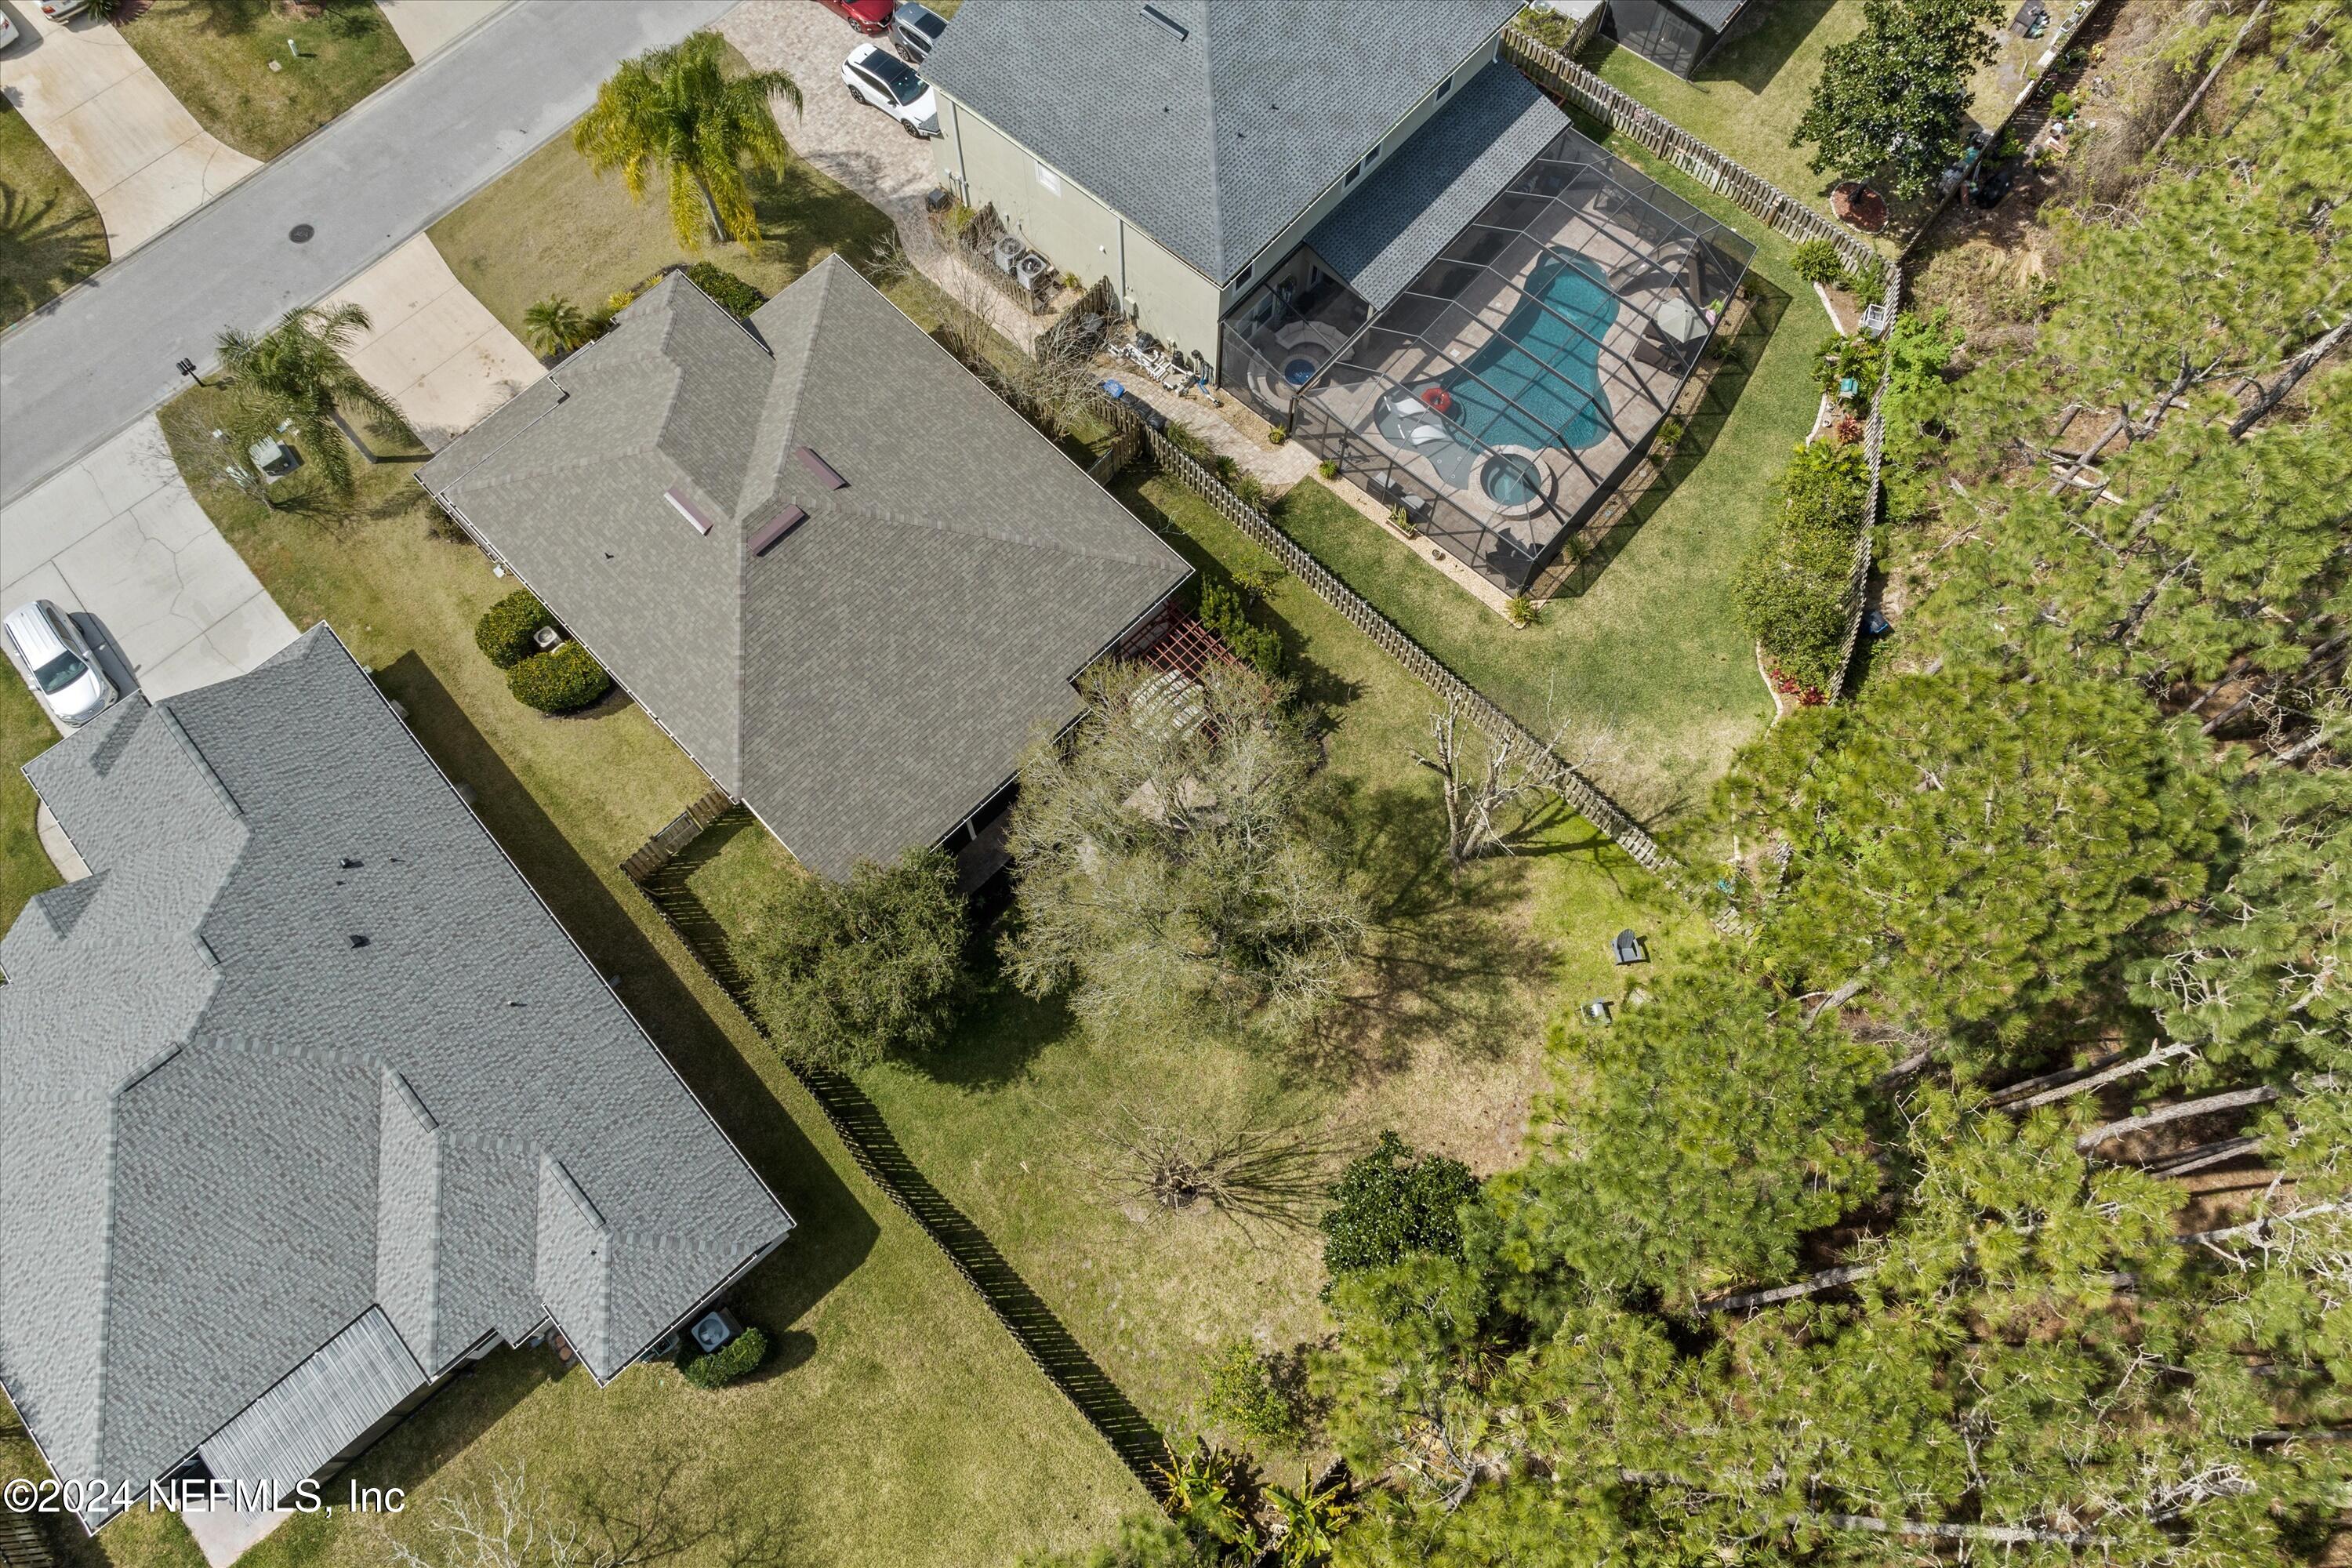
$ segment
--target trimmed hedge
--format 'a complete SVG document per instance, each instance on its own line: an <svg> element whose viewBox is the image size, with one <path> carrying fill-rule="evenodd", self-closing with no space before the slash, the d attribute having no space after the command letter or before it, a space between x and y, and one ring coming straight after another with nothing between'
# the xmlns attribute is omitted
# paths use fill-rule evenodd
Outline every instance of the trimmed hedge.
<svg viewBox="0 0 2352 1568"><path fill-rule="evenodd" d="M767 297L747 281L710 262L701 261L691 264L685 269L688 279L716 302L740 317L747 317L765 304Z"/></svg>
<svg viewBox="0 0 2352 1568"><path fill-rule="evenodd" d="M532 637L541 627L553 624L551 616L528 589L518 589L491 606L478 620L475 638L482 653L498 668L509 670L538 652Z"/></svg>
<svg viewBox="0 0 2352 1568"><path fill-rule="evenodd" d="M1779 482L1782 506L1756 540L1735 579L1735 596L1744 625L1762 648L1769 666L1803 690L1824 691L1833 676L1847 622L1845 594L1868 494L1867 461L1862 446L1822 440L1799 447Z"/></svg>
<svg viewBox="0 0 2352 1568"><path fill-rule="evenodd" d="M517 700L542 712L555 714L573 712L601 700L612 687L611 679L602 667L577 642L566 642L551 651L532 656L513 667L509 673L509 689Z"/></svg>
<svg viewBox="0 0 2352 1568"><path fill-rule="evenodd" d="M714 1352L694 1355L681 1363L680 1373L689 1384L703 1390L716 1390L740 1380L755 1370L765 1360L770 1345L761 1329L748 1326L737 1337Z"/></svg>

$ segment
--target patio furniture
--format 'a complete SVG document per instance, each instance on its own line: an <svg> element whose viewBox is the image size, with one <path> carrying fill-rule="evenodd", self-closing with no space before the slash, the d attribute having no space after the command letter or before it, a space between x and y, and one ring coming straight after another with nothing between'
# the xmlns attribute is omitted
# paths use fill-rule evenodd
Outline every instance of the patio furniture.
<svg viewBox="0 0 2352 1568"><path fill-rule="evenodd" d="M1647 958L1645 948L1634 931L1629 928L1620 931L1611 943L1611 952L1613 963L1621 966L1646 962Z"/></svg>

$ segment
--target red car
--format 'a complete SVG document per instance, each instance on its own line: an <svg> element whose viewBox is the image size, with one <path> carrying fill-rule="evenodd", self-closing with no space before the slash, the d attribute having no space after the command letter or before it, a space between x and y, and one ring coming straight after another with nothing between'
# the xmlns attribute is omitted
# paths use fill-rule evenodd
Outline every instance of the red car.
<svg viewBox="0 0 2352 1568"><path fill-rule="evenodd" d="M869 36L880 36L886 32L895 7L892 0L819 0L828 8L842 16L860 32Z"/></svg>

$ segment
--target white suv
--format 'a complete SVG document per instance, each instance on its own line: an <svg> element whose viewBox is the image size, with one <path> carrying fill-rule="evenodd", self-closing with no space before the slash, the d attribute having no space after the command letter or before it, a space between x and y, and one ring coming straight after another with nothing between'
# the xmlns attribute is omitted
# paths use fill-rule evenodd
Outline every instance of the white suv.
<svg viewBox="0 0 2352 1568"><path fill-rule="evenodd" d="M934 137L940 134L936 96L917 72L903 61L873 43L862 43L847 56L842 73L845 85L855 99L887 112L915 137Z"/></svg>
<svg viewBox="0 0 2352 1568"><path fill-rule="evenodd" d="M117 690L98 666L91 649L69 619L51 601L37 600L20 606L0 621L0 632L38 700L59 723L71 729L88 723L119 698Z"/></svg>

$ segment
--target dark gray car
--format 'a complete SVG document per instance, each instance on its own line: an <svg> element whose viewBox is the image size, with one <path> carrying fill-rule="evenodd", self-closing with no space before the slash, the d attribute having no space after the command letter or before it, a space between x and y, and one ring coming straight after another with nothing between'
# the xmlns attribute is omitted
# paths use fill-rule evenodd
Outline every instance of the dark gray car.
<svg viewBox="0 0 2352 1568"><path fill-rule="evenodd" d="M936 46L947 25L946 19L924 6L911 2L898 5L893 14L889 27L889 36L901 56L910 63L919 64Z"/></svg>

